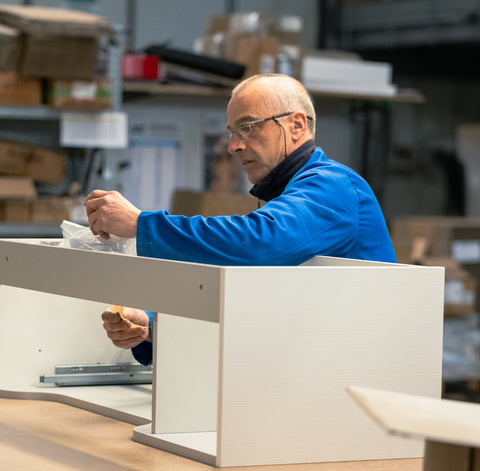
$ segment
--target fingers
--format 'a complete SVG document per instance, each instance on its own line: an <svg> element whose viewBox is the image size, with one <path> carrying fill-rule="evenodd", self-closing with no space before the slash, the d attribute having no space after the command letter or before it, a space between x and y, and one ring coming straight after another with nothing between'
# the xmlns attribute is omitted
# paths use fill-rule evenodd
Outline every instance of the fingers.
<svg viewBox="0 0 480 471"><path fill-rule="evenodd" d="M98 189L93 191L86 197L85 202L86 204L87 202L91 205L95 205L96 203L93 201L104 196L108 193L109 193L108 191L100 190L99 190Z"/></svg>
<svg viewBox="0 0 480 471"><path fill-rule="evenodd" d="M133 308L123 307L123 311L124 319L130 321L130 323L146 327L148 327L149 323L149 318L145 311ZM110 322L117 323L121 320L116 311L107 310L102 313L102 320L105 322Z"/></svg>
<svg viewBox="0 0 480 471"><path fill-rule="evenodd" d="M110 234L104 231L99 228L100 224L98 220L98 209L103 205L103 201L102 197L108 193L97 189L86 198L91 200L85 201L85 205L90 229L94 235L98 235L105 239L110 239ZM99 196L90 196L97 192Z"/></svg>
<svg viewBox="0 0 480 471"><path fill-rule="evenodd" d="M148 326L137 325L131 322L127 317L135 316L136 310L126 308L125 316L122 320L118 313L114 313L110 311L106 311L102 313L103 326L109 338L116 347L129 349L137 345L145 340L149 337L149 330Z"/></svg>
<svg viewBox="0 0 480 471"><path fill-rule="evenodd" d="M110 339L115 346L128 349L134 347L147 339L149 332L147 327L132 324L127 320L123 320L114 324L110 323L106 326L104 325L108 338ZM121 327L125 324L130 324L126 329Z"/></svg>
<svg viewBox="0 0 480 471"><path fill-rule="evenodd" d="M101 317L104 322L105 323L110 324L113 326L120 324L122 320L127 320L126 318L122 318L117 312L113 312L109 310L108 310L104 312L103 312Z"/></svg>
<svg viewBox="0 0 480 471"><path fill-rule="evenodd" d="M141 326L137 326L132 324L132 327L126 331L119 331L107 332L107 335L115 346L128 349L136 346L142 342L147 339L148 333L148 328Z"/></svg>

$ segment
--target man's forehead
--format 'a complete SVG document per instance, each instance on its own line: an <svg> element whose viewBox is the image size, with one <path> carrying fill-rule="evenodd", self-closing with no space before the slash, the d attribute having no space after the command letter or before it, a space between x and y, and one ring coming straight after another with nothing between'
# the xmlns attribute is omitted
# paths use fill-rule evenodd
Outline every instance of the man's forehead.
<svg viewBox="0 0 480 471"><path fill-rule="evenodd" d="M228 125L233 125L243 121L249 121L257 119L265 113L265 103L259 96L249 92L249 90L246 90L233 96L227 108Z"/></svg>

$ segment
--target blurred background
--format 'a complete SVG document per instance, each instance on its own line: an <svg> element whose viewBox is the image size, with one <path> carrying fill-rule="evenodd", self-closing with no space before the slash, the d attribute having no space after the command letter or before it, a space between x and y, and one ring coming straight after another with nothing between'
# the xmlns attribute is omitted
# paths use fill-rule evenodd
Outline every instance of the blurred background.
<svg viewBox="0 0 480 471"><path fill-rule="evenodd" d="M353 168L367 179L377 196L390 229L399 262L446 266L444 361L444 395L478 401L480 387L480 343L478 321L480 298L480 106L478 53L480 49L480 3L475 0L254 0L159 1L155 0L4 1L0 5L0 237L59 237L62 219L85 223L82 200L93 188L118 189L142 209L161 209L188 215L243 214L257 208L257 201L248 195L249 185L235 161L226 152L226 107L232 87L243 78L258 72L283 72L300 79L311 93L317 112L316 142L328 156Z"/></svg>

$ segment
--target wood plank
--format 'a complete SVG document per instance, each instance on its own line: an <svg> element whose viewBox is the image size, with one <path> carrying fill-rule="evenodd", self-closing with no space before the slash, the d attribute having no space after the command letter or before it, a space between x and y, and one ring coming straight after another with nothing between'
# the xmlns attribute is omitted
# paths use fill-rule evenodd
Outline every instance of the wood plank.
<svg viewBox="0 0 480 471"><path fill-rule="evenodd" d="M348 392L367 413L386 431L393 434L419 438L465 446L480 447L480 407L476 404L395 392L384 390L353 386L348 388Z"/></svg>
<svg viewBox="0 0 480 471"><path fill-rule="evenodd" d="M40 469L44 471L77 471L81 469L91 469L97 471L147 471L157 469L163 469L171 471L208 471L216 468L161 451L135 442L131 440L131 425L65 405L50 402L4 399L0 399L0 453L3 469ZM398 460L308 464L294 465L242 467L229 468L229 471L421 471L423 459L402 459Z"/></svg>

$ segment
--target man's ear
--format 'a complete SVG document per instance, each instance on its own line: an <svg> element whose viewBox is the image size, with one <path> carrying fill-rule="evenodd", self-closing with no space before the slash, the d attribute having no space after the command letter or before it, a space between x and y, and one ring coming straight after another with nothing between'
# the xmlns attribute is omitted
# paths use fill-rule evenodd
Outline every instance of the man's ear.
<svg viewBox="0 0 480 471"><path fill-rule="evenodd" d="M304 137L308 131L308 127L307 118L305 113L299 112L295 112L292 116L290 121L291 125L292 140L297 141Z"/></svg>

